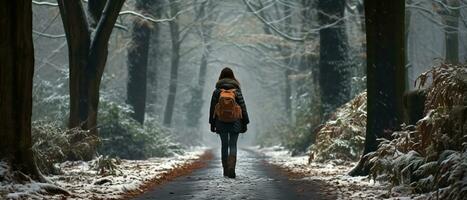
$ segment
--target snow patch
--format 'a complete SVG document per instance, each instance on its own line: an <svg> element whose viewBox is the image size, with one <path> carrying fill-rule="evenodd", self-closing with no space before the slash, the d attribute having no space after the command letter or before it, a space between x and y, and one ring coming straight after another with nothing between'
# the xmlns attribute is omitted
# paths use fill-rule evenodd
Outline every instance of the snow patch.
<svg viewBox="0 0 467 200"><path fill-rule="evenodd" d="M61 169L63 173L59 175L53 175L46 177L54 184L69 191L72 195L65 199L117 199L123 198L126 193L137 190L150 181L156 179L169 171L178 167L183 166L196 161L208 149L204 147L198 147L187 150L184 154L179 154L169 157L157 157L144 160L123 160L118 166L118 173L111 175L99 175L98 171L92 168L90 163L95 161L83 162L85 161L69 161L55 164ZM44 188L49 183L39 183L32 181L29 183L14 183L10 178L9 166L4 162L0 162L0 199L64 199L63 195L48 196Z"/></svg>
<svg viewBox="0 0 467 200"><path fill-rule="evenodd" d="M294 174L299 174L301 179L319 181L324 184L321 189L321 194L323 197L337 195L337 199L347 200L356 199L400 199L421 198L419 197L410 196L405 192L409 189L402 187L388 192L390 186L384 183L376 182L365 176L355 177L350 176L346 174L358 163L340 160L332 160L325 163L309 162L309 156L298 156L292 157L290 152L284 148L279 146L272 146L274 147L262 148L257 147L252 149L263 154L267 162Z"/></svg>

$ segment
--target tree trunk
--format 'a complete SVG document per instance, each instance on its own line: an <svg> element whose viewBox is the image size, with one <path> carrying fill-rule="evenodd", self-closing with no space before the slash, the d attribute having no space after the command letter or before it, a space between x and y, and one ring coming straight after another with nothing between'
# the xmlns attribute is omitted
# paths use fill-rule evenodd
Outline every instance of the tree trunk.
<svg viewBox="0 0 467 200"><path fill-rule="evenodd" d="M85 85L83 76L84 76L87 63L87 57L89 53L90 39L90 32L81 3L73 1L58 0L61 16L65 30L68 47L69 71L69 82L70 104L70 111L68 124L69 128L79 127L87 120L87 99L80 98L80 96L85 95L87 88L83 86Z"/></svg>
<svg viewBox="0 0 467 200"><path fill-rule="evenodd" d="M186 105L187 111L186 118L187 126L193 128L197 128L199 124L199 120L201 117L201 110L204 102L203 98L204 88L206 80L206 76L208 63L211 50L211 46L209 43L211 39L211 33L213 29L212 21L210 21L214 15L211 13L209 16L206 12L207 9L209 13L214 11L214 5L212 1L204 1L199 8L197 19L202 19L199 32L200 32L200 36L203 43L202 55L199 69L198 80L198 84L192 88L191 93L192 91L191 101Z"/></svg>
<svg viewBox="0 0 467 200"><path fill-rule="evenodd" d="M179 52L178 47L176 48L174 47L179 45L173 45L174 50L173 48L171 59L171 70L170 75L169 92L166 104L165 112L164 117L164 125L170 127L172 122L172 117L174 110L176 94L177 90L178 77L179 57Z"/></svg>
<svg viewBox="0 0 467 200"><path fill-rule="evenodd" d="M91 43L88 61L86 79L89 84L88 87L88 120L86 129L91 131L94 135L98 135L97 128L97 120L99 97L99 90L102 77L107 59L108 51L108 42L117 18L125 0L113 0L107 2L97 25L93 39Z"/></svg>
<svg viewBox="0 0 467 200"><path fill-rule="evenodd" d="M88 8L95 13L103 13L92 19L98 21L93 39L91 36L84 10L80 1L71 1L59 0L58 2L67 39L69 52L70 82L70 109L69 128L80 126L85 129L95 129L98 99L98 91L107 56L108 41L119 12L125 0L108 1L103 9L99 4L95 4L90 2L89 6L96 5L96 7Z"/></svg>
<svg viewBox="0 0 467 200"><path fill-rule="evenodd" d="M134 18L133 24L132 41L128 51L128 69L127 92L127 103L132 107L134 112L132 116L135 120L142 124L144 123L144 119L146 106L147 78L148 56L151 33L151 26L148 21L138 18ZM137 10L146 15L146 0L139 0L137 3Z"/></svg>
<svg viewBox="0 0 467 200"><path fill-rule="evenodd" d="M152 47L150 53L151 58L148 62L147 81L147 96L146 100L147 106L146 110L150 110L154 111L157 107L156 106L158 99L158 90L159 92L158 83L158 68L161 50L159 47L160 41L160 27L161 27L160 23L155 23L152 28L151 35L152 43L151 41ZM159 0L155 0L154 3L155 6L154 15L155 18L160 18L162 15L163 8Z"/></svg>
<svg viewBox="0 0 467 200"><path fill-rule="evenodd" d="M283 57L285 57L284 61L287 68L284 73L285 79L285 102L286 110L285 108L287 119L288 120L292 121L292 111L293 113L292 104L292 79L291 81L290 77L292 74L292 70L289 68L293 66L292 64L293 60L292 49L289 47L280 47L281 51ZM286 30L289 34L293 32L292 23L292 15L291 17L292 12L290 6L284 5L283 8L283 13L284 17L288 17L285 20L285 24Z"/></svg>
<svg viewBox="0 0 467 200"><path fill-rule="evenodd" d="M330 26L320 30L320 45L319 78L321 93L322 110L325 115L332 113L335 109L348 101L350 97L350 73L348 55L348 43L345 28L345 24L343 19L345 8L345 0L337 0L333 1L325 0L320 0L318 3L318 7L320 11L318 16L322 26ZM329 25L339 20L342 20L331 26Z"/></svg>
<svg viewBox="0 0 467 200"><path fill-rule="evenodd" d="M284 73L285 83L285 100L284 98L285 105L285 109L287 120L291 120L292 118L292 86L290 78L291 73L292 73L290 69L285 69ZM291 67L288 65L290 59L285 59L285 60L287 67ZM289 55L286 56L290 56L290 53Z"/></svg>
<svg viewBox="0 0 467 200"><path fill-rule="evenodd" d="M201 111L203 103L203 98L202 100L204 90L204 86L206 81L206 77L208 61L210 51L210 47L208 44L203 52L203 54L201 58L201 61L199 70L198 85L192 88L192 98L189 104L185 105L187 106L187 113L186 118L188 127L196 128L199 124L199 120L201 117Z"/></svg>
<svg viewBox="0 0 467 200"><path fill-rule="evenodd" d="M172 117L174 110L177 88L178 71L180 56L179 54L180 44L179 28L177 20L173 20L169 22L172 44L171 67L170 75L169 92L167 100L166 105L164 116L164 122L163 120L164 125L170 127L172 122ZM179 10L177 2L171 2L170 8L172 17L173 15L174 17Z"/></svg>
<svg viewBox="0 0 467 200"><path fill-rule="evenodd" d="M97 16L91 16L97 23L94 34L92 38L90 32L84 10L80 1L76 1L58 0L58 2L68 44L69 54L70 80L70 108L69 127L72 128L79 126L84 129L89 130L91 134L98 135L97 128L97 118L99 98L99 89L101 80L108 54L108 42L120 10L125 0L118 0L106 1L105 7L101 8L100 4L90 3L97 0L90 0L89 9L96 13L102 13ZM91 159L94 155L86 155L85 160Z"/></svg>
<svg viewBox="0 0 467 200"><path fill-rule="evenodd" d="M316 56L312 55L310 51L307 46L309 42L315 39L312 35L307 35L305 41L301 42L300 46L301 46L303 52L300 58L298 69L298 74L305 74L313 71L313 68L316 68L316 63L317 59ZM307 32L308 29L312 28L313 16L312 12L314 8L313 2L306 0L301 0L301 6L305 9L302 9L301 14L301 32ZM313 86L307 84L306 78L299 78L296 82L296 99L299 100L304 94L308 93L307 97L312 101L315 95L310 95L310 93L316 93L313 90ZM314 79L311 84L315 84Z"/></svg>
<svg viewBox="0 0 467 200"><path fill-rule="evenodd" d="M443 17L445 24L445 58L446 62L455 64L459 62L459 22L460 10L459 6L460 6L459 0L447 0L447 4L449 7L446 13Z"/></svg>
<svg viewBox="0 0 467 200"><path fill-rule="evenodd" d="M88 5L89 21L89 25L94 28L96 27L102 15L102 11L103 11L107 3L107 0L88 0Z"/></svg>
<svg viewBox="0 0 467 200"><path fill-rule="evenodd" d="M392 131L398 129L402 120L402 114L403 106L402 102L405 82L404 67L405 55L404 46L404 27L405 1L401 0L395 1L381 1L365 0L367 51L367 126L363 156L359 163L350 173L350 175L368 175L370 166L365 165L366 159L365 155L376 150L378 146L377 138L390 138Z"/></svg>
<svg viewBox="0 0 467 200"><path fill-rule="evenodd" d="M405 64L406 64L405 68L405 72L406 76L408 76L409 72L412 67L412 65L410 62L408 54L409 44L409 30L411 18L411 14L412 14L410 9L406 9L405 12L405 43L404 41L405 49ZM405 83L405 87L406 89L410 89L412 83L408 82L411 80L407 77L406 78ZM407 0L405 4L410 5L412 2L412 0Z"/></svg>
<svg viewBox="0 0 467 200"><path fill-rule="evenodd" d="M32 2L27 0L18 0L14 1L0 1L0 27L2 27L0 34L2 40L0 43L0 126L0 158L8 161L13 170L21 172L29 176L33 179L44 181L35 164L33 157L31 135L32 94L34 66L34 50L32 36Z"/></svg>

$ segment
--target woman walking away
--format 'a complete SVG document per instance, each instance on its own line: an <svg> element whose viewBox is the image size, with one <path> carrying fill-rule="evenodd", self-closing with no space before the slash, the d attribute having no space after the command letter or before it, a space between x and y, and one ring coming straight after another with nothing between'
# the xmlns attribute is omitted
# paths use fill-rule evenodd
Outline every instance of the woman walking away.
<svg viewBox="0 0 467 200"><path fill-rule="evenodd" d="M249 121L245 103L241 92L240 85L233 72L230 68L226 67L221 72L219 79L216 84L211 101L209 122L211 126L211 131L219 134L221 139L221 156L224 176L228 176L230 178L236 178L235 170L237 150L237 141L239 133L245 133L247 130L247 125Z"/></svg>

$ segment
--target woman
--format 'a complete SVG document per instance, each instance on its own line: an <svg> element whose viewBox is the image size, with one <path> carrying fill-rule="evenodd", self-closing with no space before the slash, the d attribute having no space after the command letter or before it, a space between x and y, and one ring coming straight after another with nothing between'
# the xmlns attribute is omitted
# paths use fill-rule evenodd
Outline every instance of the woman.
<svg viewBox="0 0 467 200"><path fill-rule="evenodd" d="M221 156L224 176L228 176L230 178L235 178L235 171L237 148L237 141L239 133L245 133L247 130L247 125L249 121L245 103L241 92L240 85L233 72L230 68L227 67L222 70L214 90L211 101L209 122L211 126L211 131L219 134L221 139ZM233 107L228 106L231 103Z"/></svg>

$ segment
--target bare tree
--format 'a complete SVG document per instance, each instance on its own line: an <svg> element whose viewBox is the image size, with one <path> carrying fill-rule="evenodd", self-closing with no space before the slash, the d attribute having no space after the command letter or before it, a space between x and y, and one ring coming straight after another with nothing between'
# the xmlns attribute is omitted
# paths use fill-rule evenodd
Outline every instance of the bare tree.
<svg viewBox="0 0 467 200"><path fill-rule="evenodd" d="M177 19L176 19L169 22L170 31L171 37L172 48L171 63L170 77L169 88L169 92L166 104L163 123L167 126L170 126L172 122L172 117L174 109L175 104L175 100L177 89L178 71L180 59L180 51L181 41L179 24ZM173 0L170 4L170 12L171 16L175 16L180 10L179 6L179 2Z"/></svg>
<svg viewBox="0 0 467 200"><path fill-rule="evenodd" d="M299 39L289 35L292 30L292 22L291 9L290 5L282 5L280 6L276 3L272 3L269 5L263 5L262 1L258 1L257 6L248 0L244 0L248 10L256 15L263 23L263 29L266 34L271 35L277 34L281 37L289 40L295 42L302 42L306 39L303 38ZM281 61L285 67L284 72L284 77L285 85L284 90L285 94L284 96L285 110L287 119L291 119L292 113L292 83L290 77L295 69L291 66L293 61L292 48L291 46L277 44L271 47L281 55ZM280 29L269 22L274 20L272 18L280 19L284 19L282 24L285 30L278 30ZM275 9L275 17L270 16L264 11L267 7L271 7Z"/></svg>
<svg viewBox="0 0 467 200"><path fill-rule="evenodd" d="M198 21L199 25L197 30L200 36L202 44L201 48L202 52L199 69L198 76L198 82L192 89L191 99L186 106L188 109L186 113L186 122L189 127L197 127L199 124L199 120L201 117L201 111L204 100L202 99L206 80L206 76L207 70L210 54L212 50L212 46L211 35L214 28L213 24L217 15L217 11L215 11L215 4L213 0L207 0L202 2L201 2L196 11L197 14L196 21Z"/></svg>
<svg viewBox="0 0 467 200"><path fill-rule="evenodd" d="M58 0L61 15L68 44L69 60L70 86L70 108L69 127L75 127L79 126L90 131L97 136L97 117L99 98L99 89L108 54L108 42L117 18L125 0L110 0L106 1L94 0L88 0L88 8L90 11L89 22L85 14L81 1L77 0Z"/></svg>

